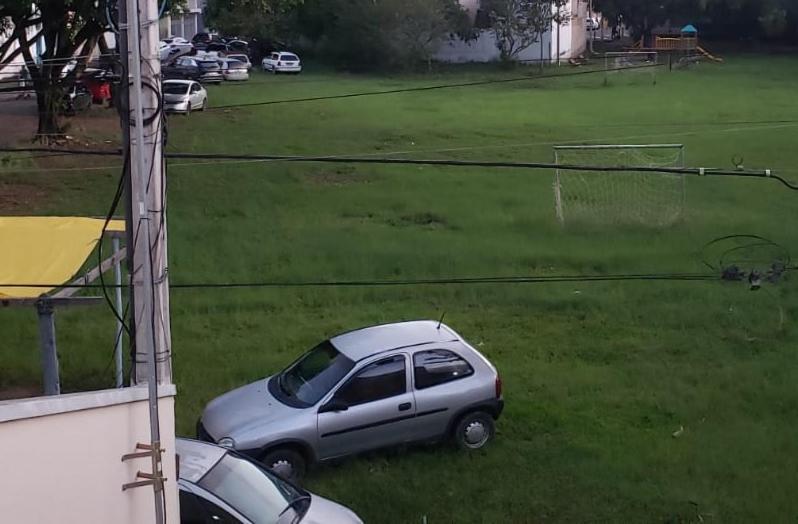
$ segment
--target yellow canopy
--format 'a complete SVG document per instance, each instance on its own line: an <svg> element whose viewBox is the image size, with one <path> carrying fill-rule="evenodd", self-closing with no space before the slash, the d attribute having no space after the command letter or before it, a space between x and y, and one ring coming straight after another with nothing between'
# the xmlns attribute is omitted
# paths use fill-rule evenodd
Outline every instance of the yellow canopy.
<svg viewBox="0 0 798 524"><path fill-rule="evenodd" d="M0 217L0 284L62 284L68 282L76 274L95 247L102 232L105 220L79 217ZM0 286L0 298L34 298L55 288L25 287L4 287ZM106 231L124 232L125 226L123 220L112 220Z"/></svg>

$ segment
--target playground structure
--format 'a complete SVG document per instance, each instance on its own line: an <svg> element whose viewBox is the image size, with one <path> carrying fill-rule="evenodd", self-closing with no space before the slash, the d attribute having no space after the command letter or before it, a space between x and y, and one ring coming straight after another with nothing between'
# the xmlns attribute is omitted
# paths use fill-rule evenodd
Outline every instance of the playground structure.
<svg viewBox="0 0 798 524"><path fill-rule="evenodd" d="M672 58L677 57L680 62L689 63L700 60L702 57L717 63L723 63L723 59L712 54L700 45L698 37L698 31L691 23L682 28L678 34L666 33L656 34L650 35L648 43L645 36L633 44L632 51L652 51L667 54Z"/></svg>

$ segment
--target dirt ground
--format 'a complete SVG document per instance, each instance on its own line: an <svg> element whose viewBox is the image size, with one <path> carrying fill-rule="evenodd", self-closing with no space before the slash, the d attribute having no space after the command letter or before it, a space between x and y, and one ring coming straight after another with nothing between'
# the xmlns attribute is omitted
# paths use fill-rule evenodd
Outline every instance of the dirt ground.
<svg viewBox="0 0 798 524"><path fill-rule="evenodd" d="M114 109L94 104L89 110L74 117L62 119L66 129L65 134L67 138L57 145L65 147L81 147L90 148L111 147L115 148L119 146L121 136L118 115ZM32 142L37 130L37 108L35 98L20 99L14 94L0 94L0 147L21 147Z"/></svg>

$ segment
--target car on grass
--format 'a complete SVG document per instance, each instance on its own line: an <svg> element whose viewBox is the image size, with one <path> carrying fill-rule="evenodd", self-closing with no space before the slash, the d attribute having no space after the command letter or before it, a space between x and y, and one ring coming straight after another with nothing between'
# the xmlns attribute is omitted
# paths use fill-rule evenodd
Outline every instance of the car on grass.
<svg viewBox="0 0 798 524"><path fill-rule="evenodd" d="M227 58L223 58L218 60L224 80L229 81L245 81L249 79L249 74L248 69L245 63Z"/></svg>
<svg viewBox="0 0 798 524"><path fill-rule="evenodd" d="M224 394L207 405L197 425L198 438L231 448L258 459L278 474L293 480L300 480L308 465L370 450L414 442L452 440L466 450L483 448L495 434L495 421L501 414L504 405L499 374L490 362L451 328L437 321L413 321L368 327L335 336L317 345L281 372Z"/></svg>
<svg viewBox="0 0 798 524"><path fill-rule="evenodd" d="M296 54L287 52L272 52L262 59L262 67L264 71L271 72L275 74L280 73L288 73L297 74L302 71L302 67L300 59Z"/></svg>
<svg viewBox="0 0 798 524"><path fill-rule="evenodd" d="M195 57L186 56L182 56L163 66L162 70L165 77L169 79L185 79L199 81L203 83L220 83L224 79L219 65L215 59L199 59Z"/></svg>
<svg viewBox="0 0 798 524"><path fill-rule="evenodd" d="M247 67L248 71L253 66L248 55L244 54L227 54L226 58L237 60L244 63Z"/></svg>
<svg viewBox="0 0 798 524"><path fill-rule="evenodd" d="M195 110L203 111L207 107L208 101L208 94L204 87L198 82L191 80L167 80L162 83L162 88L164 103L164 110L168 113L180 113L189 114Z"/></svg>
<svg viewBox="0 0 798 524"><path fill-rule="evenodd" d="M214 445L194 440L178 438L175 443L178 460L178 481L181 522L185 524L205 523L240 524L362 524L361 520L348 508L297 487L269 471L262 465L233 451Z"/></svg>

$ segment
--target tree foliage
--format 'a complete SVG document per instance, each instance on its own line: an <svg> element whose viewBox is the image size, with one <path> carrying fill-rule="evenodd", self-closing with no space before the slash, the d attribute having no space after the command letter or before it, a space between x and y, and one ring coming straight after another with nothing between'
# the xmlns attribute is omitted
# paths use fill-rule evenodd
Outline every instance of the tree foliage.
<svg viewBox="0 0 798 524"><path fill-rule="evenodd" d="M298 8L304 0L208 0L204 12L204 18L207 25L226 35L233 35L265 41L272 40L280 40L286 37L290 29Z"/></svg>
<svg viewBox="0 0 798 524"><path fill-rule="evenodd" d="M656 26L668 22L678 24L691 22L698 25L704 34L727 39L746 38L798 38L798 1L794 0L594 0L594 8L602 13L613 24L622 22L633 30L633 35L637 37L647 34Z"/></svg>
<svg viewBox="0 0 798 524"><path fill-rule="evenodd" d="M43 140L59 135L62 131L59 119L63 94L72 84L85 67L89 56L106 29L105 0L45 0L33 4L29 1L19 0L4 0L0 8L0 15L7 39L0 45L0 71L13 69L11 62L21 56L24 60L36 93L39 116L37 135ZM43 38L44 50L38 58L33 56L31 48L39 38ZM78 56L76 67L64 71L71 59ZM29 36L29 28L34 28L35 35Z"/></svg>
<svg viewBox="0 0 798 524"><path fill-rule="evenodd" d="M567 13L561 8L566 4L565 0L489 0L482 5L489 13L491 30L494 34L500 51L500 56L503 61L509 61L514 59L523 51L539 40L542 34L550 30L554 21L566 25L568 18Z"/></svg>
<svg viewBox="0 0 798 524"><path fill-rule="evenodd" d="M442 40L455 33L468 38L473 30L466 14L457 0L308 0L300 11L298 18L302 34L313 41L321 55L348 69L409 68L429 60Z"/></svg>

